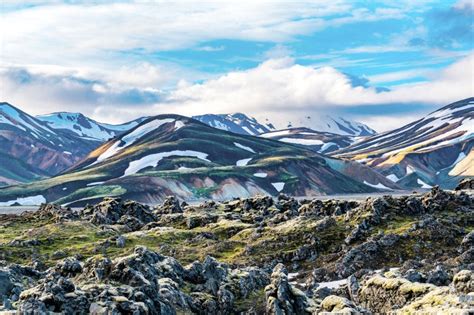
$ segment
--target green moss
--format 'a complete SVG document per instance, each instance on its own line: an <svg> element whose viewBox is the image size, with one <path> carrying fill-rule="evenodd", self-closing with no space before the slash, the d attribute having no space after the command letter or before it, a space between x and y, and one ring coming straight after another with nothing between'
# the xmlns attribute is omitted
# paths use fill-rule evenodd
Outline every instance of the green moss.
<svg viewBox="0 0 474 315"><path fill-rule="evenodd" d="M118 196L122 195L126 193L126 189L118 185L100 185L84 188L82 188L77 190L71 194L63 198L58 199L56 202L58 204L67 204L67 203L83 199L93 199L98 198Z"/></svg>
<svg viewBox="0 0 474 315"><path fill-rule="evenodd" d="M19 260L24 263L29 263L33 254L39 257L48 265L52 265L55 259L51 257L54 252L61 250L71 255L76 254L80 254L86 257L93 255L95 246L100 242L113 235L113 233L102 233L99 228L88 222L75 222L53 223L46 221L27 222L17 222L5 228L0 231L0 238L2 245L0 245L0 253L6 261L17 262ZM28 247L14 247L6 244L15 239L23 240L37 238L41 243L40 245Z"/></svg>
<svg viewBox="0 0 474 315"><path fill-rule="evenodd" d="M407 216L397 216L387 222L385 222L376 228L376 233L381 232L385 233L386 234L395 234L400 235L407 232L413 225L414 223L418 221L418 219L413 217Z"/></svg>
<svg viewBox="0 0 474 315"><path fill-rule="evenodd" d="M261 314L265 313L265 309L266 301L264 289L260 289L262 290L257 290L252 292L249 296L245 298L237 299L234 304L235 313L247 312L249 309L253 308L257 314Z"/></svg>
<svg viewBox="0 0 474 315"><path fill-rule="evenodd" d="M218 189L218 187L219 186L215 185L211 187L207 187L193 188L191 189L196 198L209 198L212 193Z"/></svg>

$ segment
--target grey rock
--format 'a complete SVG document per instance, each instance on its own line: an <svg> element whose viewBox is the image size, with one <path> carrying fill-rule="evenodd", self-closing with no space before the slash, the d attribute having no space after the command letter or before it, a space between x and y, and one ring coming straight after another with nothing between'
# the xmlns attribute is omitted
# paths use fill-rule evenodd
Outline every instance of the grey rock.
<svg viewBox="0 0 474 315"><path fill-rule="evenodd" d="M182 213L183 211L178 199L173 196L170 196L166 197L162 205L156 208L153 212L157 215L163 214L167 214Z"/></svg>
<svg viewBox="0 0 474 315"><path fill-rule="evenodd" d="M266 310L267 314L311 314L311 308L314 307L314 302L307 297L303 292L290 285L288 281L288 272L283 264L277 264L273 270L271 277L271 283L265 288L266 302Z"/></svg>
<svg viewBox="0 0 474 315"><path fill-rule="evenodd" d="M121 248L125 247L126 239L124 236L121 235L117 237L116 242L116 246L120 248Z"/></svg>
<svg viewBox="0 0 474 315"><path fill-rule="evenodd" d="M451 282L451 278L447 271L441 266L439 265L437 266L436 266L435 270L429 272L427 276L427 282L438 286L442 286L447 285Z"/></svg>

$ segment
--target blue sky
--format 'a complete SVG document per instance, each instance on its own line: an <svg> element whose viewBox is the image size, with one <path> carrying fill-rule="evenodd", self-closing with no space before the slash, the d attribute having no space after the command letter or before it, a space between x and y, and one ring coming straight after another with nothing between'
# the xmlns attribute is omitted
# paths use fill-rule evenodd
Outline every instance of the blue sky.
<svg viewBox="0 0 474 315"><path fill-rule="evenodd" d="M307 114L327 113L346 116L368 123L375 129L383 130L398 126L448 103L473 94L473 6L471 1L396 1L228 2L177 2L87 1L25 1L21 3L5 0L1 5L0 98L35 114L61 110L84 112L98 120L115 122L124 121L138 116L171 112L185 114L220 113L242 111L262 119L268 118L277 122L290 119L295 121Z"/></svg>

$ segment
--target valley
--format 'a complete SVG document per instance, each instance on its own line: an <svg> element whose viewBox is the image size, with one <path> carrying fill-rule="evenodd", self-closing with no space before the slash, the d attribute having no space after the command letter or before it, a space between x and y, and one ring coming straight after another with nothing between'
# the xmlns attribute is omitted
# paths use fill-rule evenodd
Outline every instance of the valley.
<svg viewBox="0 0 474 315"><path fill-rule="evenodd" d="M4 103L0 132L5 160L2 176L7 187L0 188L0 205L36 205L38 201L51 202L72 206L95 202L106 196L119 196L146 203L157 203L172 194L185 201L197 201L209 199L222 200L237 197L249 197L259 194L277 195L281 192L295 196L310 196L429 189L436 185L452 189L458 181L472 175L473 99L467 99L449 105L430 114L425 118L394 131L380 134L339 134L299 127L276 131L272 124L265 125L243 114L195 116L203 122L175 114L141 118L122 125L114 125L99 123L79 114L57 113L34 118ZM49 162L36 161L36 156ZM368 132L368 128L352 123ZM20 148L27 150L28 154L22 154ZM14 162L21 167L9 167Z"/></svg>

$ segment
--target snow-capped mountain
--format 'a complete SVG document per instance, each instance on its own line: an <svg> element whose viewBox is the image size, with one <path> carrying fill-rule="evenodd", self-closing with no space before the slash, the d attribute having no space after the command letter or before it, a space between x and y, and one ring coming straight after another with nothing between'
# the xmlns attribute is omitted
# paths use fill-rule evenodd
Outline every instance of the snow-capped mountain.
<svg viewBox="0 0 474 315"><path fill-rule="evenodd" d="M283 142L296 144L306 146L319 153L327 154L341 149L350 145L355 141L356 137L346 135L342 135L326 132L320 132L307 128L288 128L290 129L279 130L261 134L260 137L278 140Z"/></svg>
<svg viewBox="0 0 474 315"><path fill-rule="evenodd" d="M10 104L6 103L0 103L0 154L3 161L0 167L0 182L7 184L28 181L46 175L54 175L66 169L82 158L99 144L97 141L92 142L83 140L76 137L73 134L52 128L40 120L22 111Z"/></svg>
<svg viewBox="0 0 474 315"><path fill-rule="evenodd" d="M223 130L228 131L239 134L252 135L257 135L271 131L276 129L271 123L266 124L262 124L258 122L255 118L249 117L244 114L240 113L235 113L233 114L208 114L197 116L193 116L192 118L202 122L212 127Z"/></svg>
<svg viewBox="0 0 474 315"><path fill-rule="evenodd" d="M237 134L212 128L193 119L177 115L159 115L146 120L134 128L105 143L90 153L87 157L63 174L34 184L26 184L20 188L0 189L0 202L15 200L19 197L17 191L28 191L30 196L41 196L47 201L52 201L62 204L76 205L92 202L104 196L122 196L126 198L151 203L160 201L169 195L174 195L183 200L194 200L202 198L221 199L250 196L258 194L273 195L283 192L296 196L335 193L364 192L373 192L383 185L383 189L399 187L383 176L367 167L354 162L325 157L304 147L263 138Z"/></svg>
<svg viewBox="0 0 474 315"><path fill-rule="evenodd" d="M327 115L322 115L318 116L307 116L296 121L292 121L288 122L287 128L307 127L315 131L322 132L327 132L335 134L343 135L356 136L368 136L376 134L376 132L365 124L341 117L334 117Z"/></svg>
<svg viewBox="0 0 474 315"><path fill-rule="evenodd" d="M50 114L37 116L38 119L44 122L50 127L55 129L68 130L83 138L102 142L114 137L136 126L142 121L146 119L146 117L141 118L122 124L117 125L101 123L87 117L80 113L59 112Z"/></svg>
<svg viewBox="0 0 474 315"><path fill-rule="evenodd" d="M407 187L413 187L428 188L434 185L439 185L449 188L454 187L461 177L474 176L474 98L469 98L448 105L434 112L419 120L398 129L373 136L365 139L337 152L337 156L349 158L362 162L379 170L391 180Z"/></svg>
<svg viewBox="0 0 474 315"><path fill-rule="evenodd" d="M317 117L308 116L297 121L290 122L282 129L307 128L317 132L326 132L334 134L350 136L368 136L376 133L373 129L361 123L340 117L333 117L326 115L322 115ZM254 118L241 113L225 114L219 115L209 114L191 117L212 127L236 133L250 135L258 135L267 133L278 130L273 124L268 122L264 124L259 122Z"/></svg>

